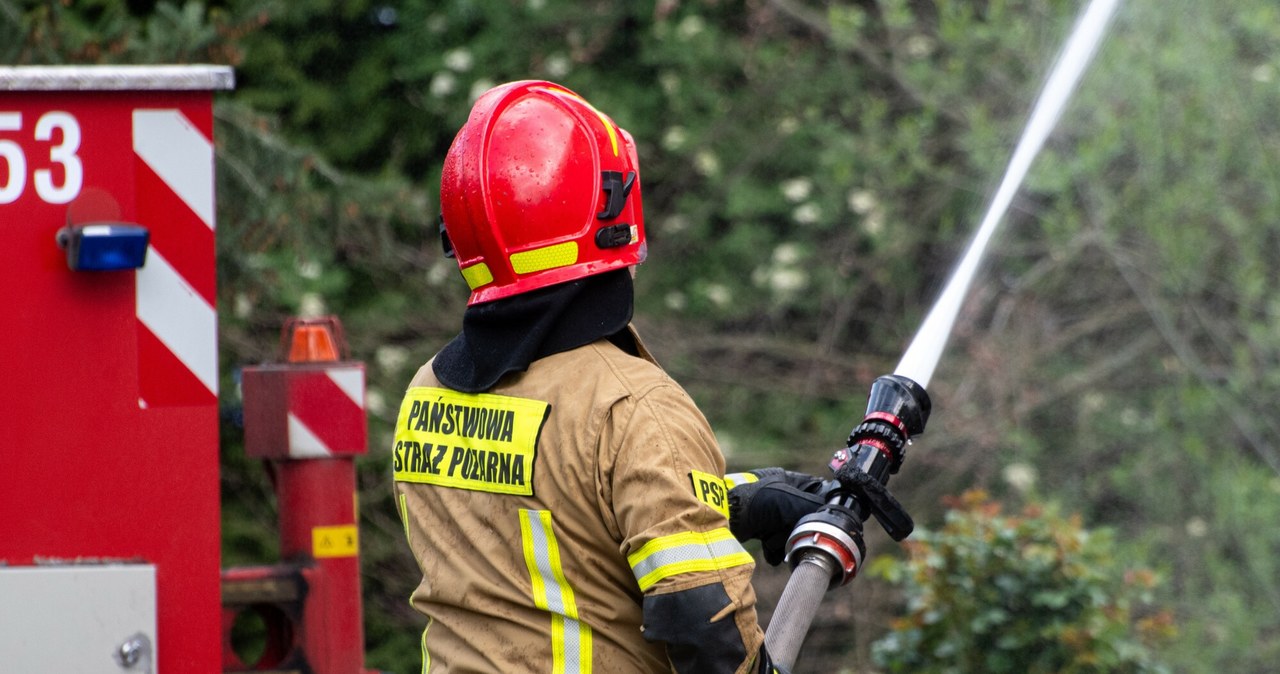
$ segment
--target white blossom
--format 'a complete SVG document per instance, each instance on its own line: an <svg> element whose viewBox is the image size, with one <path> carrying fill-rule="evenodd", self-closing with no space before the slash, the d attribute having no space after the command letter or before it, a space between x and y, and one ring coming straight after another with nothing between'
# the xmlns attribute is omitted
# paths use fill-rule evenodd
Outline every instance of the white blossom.
<svg viewBox="0 0 1280 674"><path fill-rule="evenodd" d="M792 214L792 219L799 224L812 224L821 220L821 210L816 204L810 203L805 203L796 208Z"/></svg>
<svg viewBox="0 0 1280 674"><path fill-rule="evenodd" d="M789 242L778 245L774 250L772 254L773 261L779 265L793 265L800 261L801 255L801 250L799 244Z"/></svg>
<svg viewBox="0 0 1280 674"><path fill-rule="evenodd" d="M382 345L375 352L375 360L381 368L389 372L397 372L408 360L409 354L407 349L394 345Z"/></svg>
<svg viewBox="0 0 1280 674"><path fill-rule="evenodd" d="M682 214L674 214L669 216L661 221L661 227L664 232L673 234L681 232L688 229L690 223L688 217Z"/></svg>
<svg viewBox="0 0 1280 674"><path fill-rule="evenodd" d="M879 202L875 195L872 191L865 189L851 190L847 198L848 206L852 212L860 215L864 215L876 208Z"/></svg>
<svg viewBox="0 0 1280 674"><path fill-rule="evenodd" d="M545 68L548 75L553 78L557 79L565 77L570 72L571 64L570 59L566 56L562 54L555 54L548 57L545 63Z"/></svg>
<svg viewBox="0 0 1280 674"><path fill-rule="evenodd" d="M427 270L427 280L429 285L434 286L439 286L445 283L457 269L457 265L450 259L445 258L437 261Z"/></svg>
<svg viewBox="0 0 1280 674"><path fill-rule="evenodd" d="M710 284L705 288L704 293L708 300L709 300L718 307L724 307L729 305L732 301L732 292L727 286L720 284Z"/></svg>
<svg viewBox="0 0 1280 674"><path fill-rule="evenodd" d="M808 282L808 275L803 270L792 268L775 268L769 276L769 286L774 293L780 295L790 295L804 289Z"/></svg>
<svg viewBox="0 0 1280 674"><path fill-rule="evenodd" d="M435 74L432 79L429 85L429 91L432 96L440 98L450 95L457 89L457 78L452 72L446 71L442 71Z"/></svg>
<svg viewBox="0 0 1280 674"><path fill-rule="evenodd" d="M691 14L683 19L679 24L677 28L677 34L683 39L687 40L695 37L705 30L705 22L701 16L695 14Z"/></svg>
<svg viewBox="0 0 1280 674"><path fill-rule="evenodd" d="M813 187L813 181L806 177L800 177L784 181L781 185L782 192L786 199L793 203L798 203L804 201L811 195Z"/></svg>
<svg viewBox="0 0 1280 674"><path fill-rule="evenodd" d="M314 261L305 261L298 263L297 268L298 272L301 277L308 280L315 280L320 278L322 272L322 268L320 264Z"/></svg>
<svg viewBox="0 0 1280 674"><path fill-rule="evenodd" d="M917 59L929 56L933 51L935 45L933 39L925 35L917 34L907 39L905 46L907 54L912 57Z"/></svg>
<svg viewBox="0 0 1280 674"><path fill-rule="evenodd" d="M234 307L233 312L236 317L242 319L248 318L253 313L254 304L246 294L242 293L236 293L234 300Z"/></svg>
<svg viewBox="0 0 1280 674"><path fill-rule="evenodd" d="M676 74L672 72L664 72L659 75L658 80L663 92L668 95L673 95L678 92L681 82L680 77Z"/></svg>
<svg viewBox="0 0 1280 674"><path fill-rule="evenodd" d="M863 221L863 228L869 234L875 236L881 234L884 230L884 216L883 212L877 209L866 216Z"/></svg>
<svg viewBox="0 0 1280 674"><path fill-rule="evenodd" d="M684 147L687 140L687 132L685 128L677 125L668 128L665 132L662 139L662 146L669 151L677 151Z"/></svg>
<svg viewBox="0 0 1280 674"><path fill-rule="evenodd" d="M447 52L444 56L444 65L451 70L458 72L465 72L470 70L473 65L474 59L470 51L464 48L458 48Z"/></svg>
<svg viewBox="0 0 1280 674"><path fill-rule="evenodd" d="M472 83L469 93L470 100L475 101L486 92L494 87L495 85L493 81L485 78L481 78Z"/></svg>
<svg viewBox="0 0 1280 674"><path fill-rule="evenodd" d="M1019 492L1024 494L1030 491L1034 486L1037 480L1038 476L1037 472L1033 466L1025 463L1012 463L1005 467L1002 472L1002 476L1006 483Z"/></svg>
<svg viewBox="0 0 1280 674"><path fill-rule="evenodd" d="M709 150L704 149L696 154L694 159L695 167L701 175L711 177L719 174L720 170L720 162L717 156Z"/></svg>
<svg viewBox="0 0 1280 674"><path fill-rule="evenodd" d="M320 295L313 293L306 293L300 298L298 313L301 318L316 318L321 317L327 314L326 304Z"/></svg>
<svg viewBox="0 0 1280 674"><path fill-rule="evenodd" d="M387 407L385 398L381 392L375 389L370 389L366 391L365 402L367 412L376 417L380 417L387 411Z"/></svg>

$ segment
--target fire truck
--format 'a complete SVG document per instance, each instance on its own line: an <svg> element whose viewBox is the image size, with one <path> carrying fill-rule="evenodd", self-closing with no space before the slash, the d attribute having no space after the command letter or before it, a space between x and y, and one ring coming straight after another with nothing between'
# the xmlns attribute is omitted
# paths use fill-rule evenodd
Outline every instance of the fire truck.
<svg viewBox="0 0 1280 674"><path fill-rule="evenodd" d="M233 87L233 71L219 66L98 67L0 67L0 303L5 315L0 333L0 637L0 671L90 674L258 671L333 674L364 673L354 458L367 451L364 366L344 359L337 319L297 320L285 325L288 354L280 363L243 368L245 451L269 465L279 508L281 562L258 567L220 568L219 381L215 255L216 217L212 96ZM260 651L249 659L230 644L232 625L251 613L262 627Z"/></svg>

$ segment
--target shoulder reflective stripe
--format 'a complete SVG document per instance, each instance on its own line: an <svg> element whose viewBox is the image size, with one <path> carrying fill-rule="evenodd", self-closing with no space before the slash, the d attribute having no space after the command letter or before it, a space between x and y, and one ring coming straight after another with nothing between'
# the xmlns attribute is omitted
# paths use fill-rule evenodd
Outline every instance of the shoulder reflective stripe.
<svg viewBox="0 0 1280 674"><path fill-rule="evenodd" d="M627 557L641 591L646 591L660 581L677 575L701 571L720 570L753 563L753 558L743 548L727 528L718 528L707 533L687 532L655 538Z"/></svg>
<svg viewBox="0 0 1280 674"><path fill-rule="evenodd" d="M724 478L727 488L731 489L737 486L758 481L758 476L752 473L745 472L727 474Z"/></svg>
<svg viewBox="0 0 1280 674"><path fill-rule="evenodd" d="M589 674L592 670L592 635L590 627L580 621L572 588L564 577L559 548L552 526L551 511L520 509L519 514L524 558L530 574L535 606L552 614L552 632L553 674Z"/></svg>

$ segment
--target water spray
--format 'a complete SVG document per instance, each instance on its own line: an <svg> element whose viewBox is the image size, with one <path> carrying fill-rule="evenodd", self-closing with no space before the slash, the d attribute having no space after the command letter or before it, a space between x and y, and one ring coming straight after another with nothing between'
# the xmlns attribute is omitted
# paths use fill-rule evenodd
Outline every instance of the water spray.
<svg viewBox="0 0 1280 674"><path fill-rule="evenodd" d="M1093 0L1077 23L1037 101L1003 178L973 240L897 366L895 373L910 378L924 387L928 386L965 297L993 234L1003 220L1034 159L1040 152L1098 47L1121 0Z"/></svg>
<svg viewBox="0 0 1280 674"><path fill-rule="evenodd" d="M900 468L909 439L923 432L932 406L926 391L965 297L988 246L1032 164L1069 101L1081 77L1098 48L1121 0L1091 0L1069 37L1042 90L995 195L963 257L901 359L893 375L881 377L873 384L865 417L851 432L845 449L838 451L829 464L841 486L822 509L800 521L788 540L786 559L793 571L766 632L766 646L775 664L790 671L822 597L828 589L845 584L855 576L865 555L861 523L873 516L895 540L903 540L914 528L910 516L886 489L888 478Z"/></svg>

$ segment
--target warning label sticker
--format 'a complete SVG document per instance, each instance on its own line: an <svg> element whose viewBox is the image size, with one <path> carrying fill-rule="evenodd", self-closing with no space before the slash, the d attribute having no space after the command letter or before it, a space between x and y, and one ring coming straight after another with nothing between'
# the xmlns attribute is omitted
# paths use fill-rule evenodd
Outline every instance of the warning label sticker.
<svg viewBox="0 0 1280 674"><path fill-rule="evenodd" d="M396 427L393 466L395 480L504 494L533 495L532 474L538 439L549 413L550 404L542 401L490 394L471 394L433 387L416 387L409 390L401 406Z"/></svg>
<svg viewBox="0 0 1280 674"><path fill-rule="evenodd" d="M350 557L356 556L358 552L358 533L356 524L347 525L321 526L313 527L312 532L313 556L317 558Z"/></svg>

